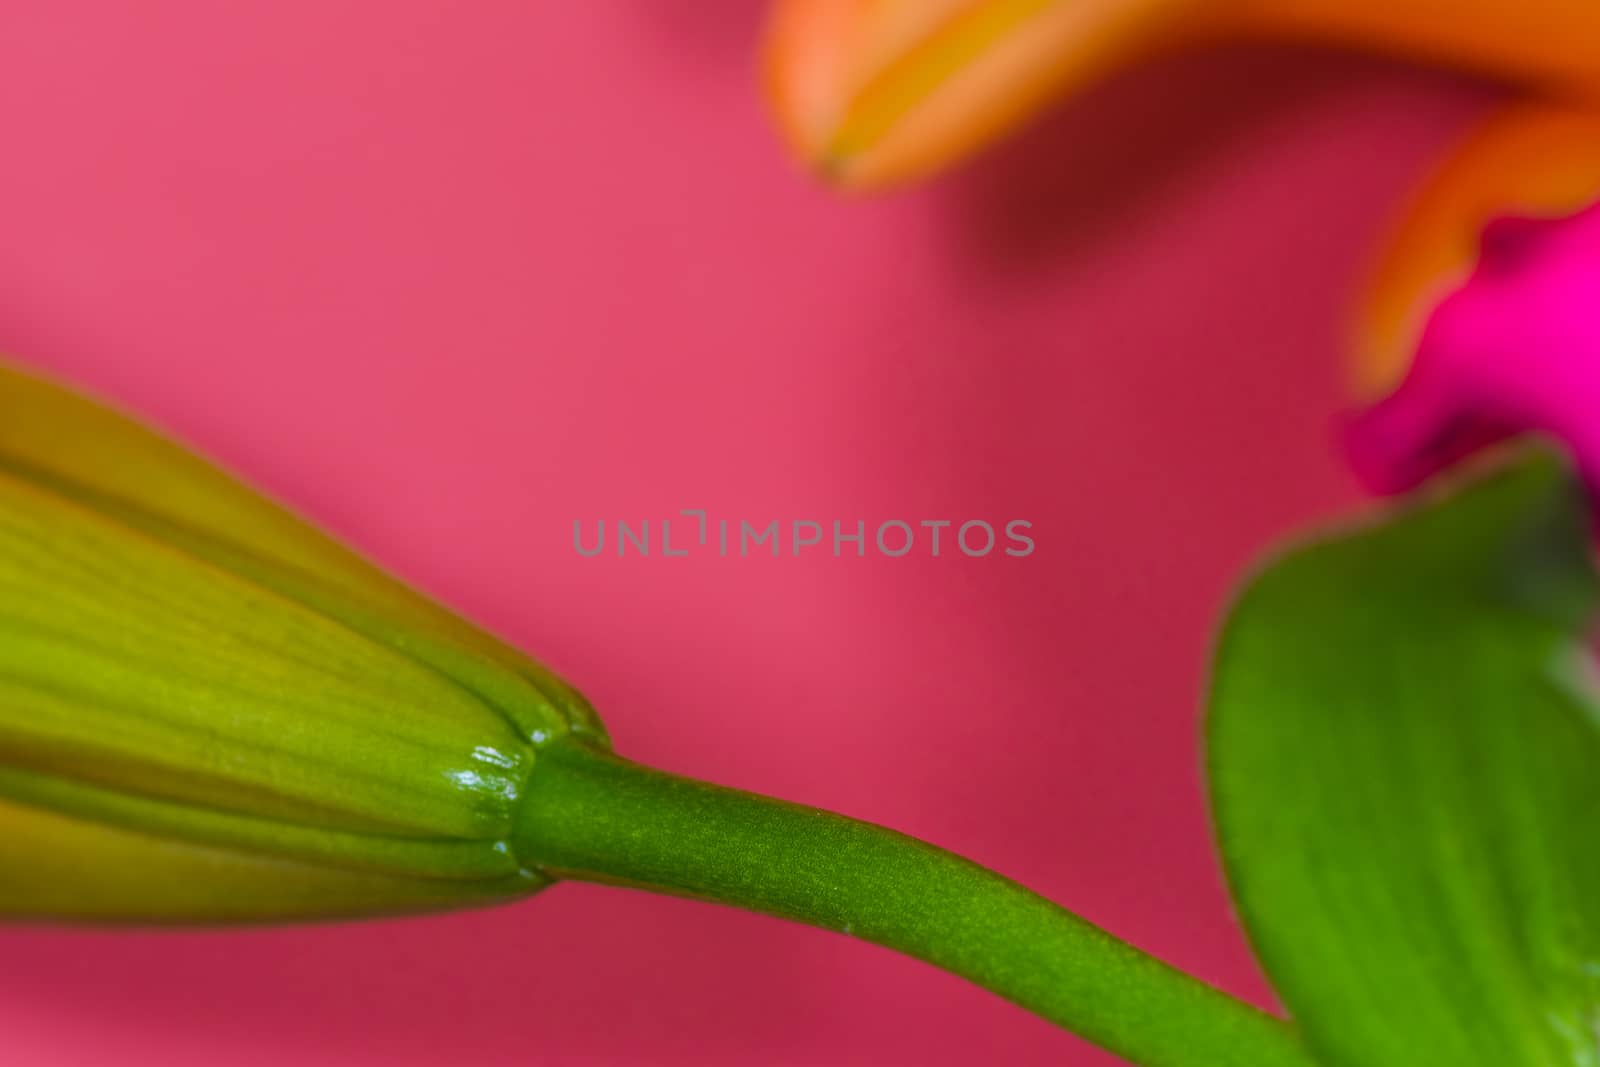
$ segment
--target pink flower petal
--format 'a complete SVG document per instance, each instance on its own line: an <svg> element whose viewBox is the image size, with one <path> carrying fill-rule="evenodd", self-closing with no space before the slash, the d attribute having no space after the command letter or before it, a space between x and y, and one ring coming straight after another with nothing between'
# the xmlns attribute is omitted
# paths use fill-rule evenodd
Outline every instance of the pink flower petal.
<svg viewBox="0 0 1600 1067"><path fill-rule="evenodd" d="M1515 433L1546 432L1567 443L1589 484L1600 490L1600 204L1565 219L1501 218L1483 230L1479 262L1469 280L1442 301L1431 316L1409 374L1392 395L1350 418L1342 430L1347 454L1359 478L1376 493L1392 493L1407 490L1472 452Z"/></svg>

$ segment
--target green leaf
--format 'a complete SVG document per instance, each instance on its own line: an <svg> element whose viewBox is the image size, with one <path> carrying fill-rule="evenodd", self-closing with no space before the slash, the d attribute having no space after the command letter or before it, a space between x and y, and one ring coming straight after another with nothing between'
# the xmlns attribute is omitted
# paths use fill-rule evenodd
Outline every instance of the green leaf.
<svg viewBox="0 0 1600 1067"><path fill-rule="evenodd" d="M1212 805L1233 892L1260 958L1315 1054L1329 1067L1591 1067L1600 1061L1600 732L1584 635L1597 601L1582 494L1562 461L1533 451L1506 468L1371 527L1290 552L1255 579L1234 608L1217 655L1208 727Z"/></svg>

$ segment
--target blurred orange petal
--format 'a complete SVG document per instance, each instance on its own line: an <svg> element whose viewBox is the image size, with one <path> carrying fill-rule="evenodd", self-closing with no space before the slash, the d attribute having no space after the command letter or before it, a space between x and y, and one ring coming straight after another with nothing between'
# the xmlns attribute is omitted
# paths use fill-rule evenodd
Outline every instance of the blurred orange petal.
<svg viewBox="0 0 1600 1067"><path fill-rule="evenodd" d="M920 178L974 152L1054 100L1117 68L1199 38L1304 38L1392 53L1467 69L1526 86L1584 94L1600 102L1600 4L1593 0L1463 0L1446 6L1437 0L777 0L766 43L765 78L769 99L790 147L803 162L845 188L869 189Z"/></svg>
<svg viewBox="0 0 1600 1067"><path fill-rule="evenodd" d="M1274 0L1219 0L1219 6L1228 9L1227 24L1240 34L1271 39L1289 37L1357 48L1470 71L1536 90L1600 93L1600 4L1592 0Z"/></svg>
<svg viewBox="0 0 1600 1067"><path fill-rule="evenodd" d="M1053 99L1120 64L1164 46L1181 36L1182 14L1198 5L1190 0L778 0L770 28L765 63L768 96L792 150L805 163L846 188L868 189L920 178L972 152L1024 120Z"/></svg>

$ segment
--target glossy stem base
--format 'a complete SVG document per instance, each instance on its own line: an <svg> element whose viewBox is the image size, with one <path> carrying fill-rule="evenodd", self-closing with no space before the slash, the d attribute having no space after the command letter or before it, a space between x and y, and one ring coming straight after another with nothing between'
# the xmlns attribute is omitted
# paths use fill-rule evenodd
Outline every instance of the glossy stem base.
<svg viewBox="0 0 1600 1067"><path fill-rule="evenodd" d="M1006 878L946 851L890 830L839 815L666 774L566 741L541 749L518 824L516 846L523 859L554 876L634 887L732 905L837 931L899 951L957 974L1143 1067L1313 1067L1290 1026L1178 971Z"/></svg>

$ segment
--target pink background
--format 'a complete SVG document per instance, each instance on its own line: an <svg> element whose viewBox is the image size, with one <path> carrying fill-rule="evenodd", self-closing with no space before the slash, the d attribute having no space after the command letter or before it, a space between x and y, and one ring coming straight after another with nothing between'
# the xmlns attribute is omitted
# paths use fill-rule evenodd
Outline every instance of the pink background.
<svg viewBox="0 0 1600 1067"><path fill-rule="evenodd" d="M1440 75L1323 53L1241 50L1184 59L1118 79L975 166L907 196L851 203L821 192L783 160L753 91L753 0L529 2L522 0L37 0L0 9L0 348L119 399L203 446L408 576L538 654L589 692L630 757L878 820L975 856L1241 996L1266 996L1219 886L1197 771L1197 701L1212 623L1239 569L1271 538L1356 497L1326 442L1341 393L1341 322L1376 233L1403 189L1488 100L1484 90ZM515 908L416 921L266 932L165 935L0 930L0 1058L15 1064L806 1064L1111 1063L1108 1057L960 981L851 940L721 909L607 889L565 885ZM696 505L728 518L1032 519L1039 547L1031 559L578 559L570 544L573 518L659 518Z"/></svg>

